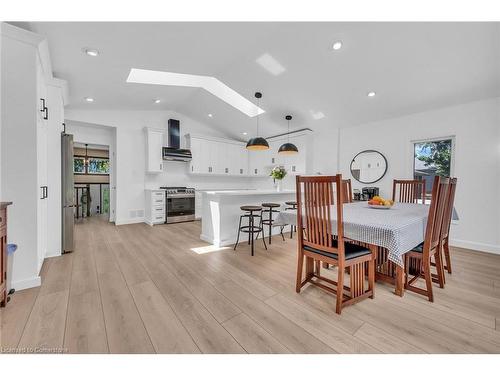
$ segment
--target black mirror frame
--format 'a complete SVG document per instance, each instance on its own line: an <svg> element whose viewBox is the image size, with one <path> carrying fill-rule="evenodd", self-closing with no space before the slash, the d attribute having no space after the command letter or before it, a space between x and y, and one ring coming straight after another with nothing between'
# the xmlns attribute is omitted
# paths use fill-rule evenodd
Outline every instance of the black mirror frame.
<svg viewBox="0 0 500 375"><path fill-rule="evenodd" d="M388 162L385 156L380 152L376 150L363 150L355 155L352 160L350 164L350 172L352 177L357 181L363 184L371 184L375 183L379 181L386 175L388 168ZM359 180L353 175L352 170L352 165L357 156L361 154L368 152L373 152L377 153L382 156L386 164L386 167L384 172L381 177L374 181L368 182L363 182Z"/></svg>

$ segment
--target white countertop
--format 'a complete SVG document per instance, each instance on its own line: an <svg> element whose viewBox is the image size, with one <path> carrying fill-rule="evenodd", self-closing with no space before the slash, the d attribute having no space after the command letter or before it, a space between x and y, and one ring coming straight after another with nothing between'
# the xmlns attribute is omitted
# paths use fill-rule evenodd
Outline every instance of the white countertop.
<svg viewBox="0 0 500 375"><path fill-rule="evenodd" d="M242 196L265 195L276 195L295 194L295 190L284 190L279 192L275 190L224 190L220 191L216 190L214 191L204 191L202 192L208 195L232 196Z"/></svg>

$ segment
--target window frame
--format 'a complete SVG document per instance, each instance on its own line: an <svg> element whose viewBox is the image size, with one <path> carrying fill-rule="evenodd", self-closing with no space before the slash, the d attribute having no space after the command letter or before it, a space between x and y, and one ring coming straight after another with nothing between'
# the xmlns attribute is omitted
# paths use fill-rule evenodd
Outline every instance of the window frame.
<svg viewBox="0 0 500 375"><path fill-rule="evenodd" d="M415 177L415 145L421 143L442 141L451 140L451 147L450 170L450 177L453 177L455 174L455 165L456 143L456 135L450 135L448 136L444 136L429 138L425 138L413 140L410 141L411 145L411 164L412 168L411 173L411 178L414 179Z"/></svg>

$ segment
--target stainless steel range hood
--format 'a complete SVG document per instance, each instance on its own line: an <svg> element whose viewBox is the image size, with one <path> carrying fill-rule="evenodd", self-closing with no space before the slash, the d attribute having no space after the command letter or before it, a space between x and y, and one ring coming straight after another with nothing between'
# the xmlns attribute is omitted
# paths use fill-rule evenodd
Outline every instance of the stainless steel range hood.
<svg viewBox="0 0 500 375"><path fill-rule="evenodd" d="M178 161L187 162L191 161L192 157L191 151L188 149L182 149L170 147L163 147L162 151L163 159L163 160L170 161Z"/></svg>

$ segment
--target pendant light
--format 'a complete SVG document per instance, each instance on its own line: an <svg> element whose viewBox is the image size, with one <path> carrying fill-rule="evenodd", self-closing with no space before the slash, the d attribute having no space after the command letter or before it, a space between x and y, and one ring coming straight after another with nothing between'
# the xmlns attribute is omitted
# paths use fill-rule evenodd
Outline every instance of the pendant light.
<svg viewBox="0 0 500 375"><path fill-rule="evenodd" d="M293 144L289 142L290 126L290 121L292 118L291 114L284 117L287 120L288 124L288 142L281 145L278 151L279 154L293 154L298 153L298 148Z"/></svg>
<svg viewBox="0 0 500 375"><path fill-rule="evenodd" d="M248 140L246 147L249 150L265 150L269 149L269 145L265 138L261 137L259 137L259 115L257 115L257 136ZM260 106L260 102L259 100L262 96L263 95L259 92L255 92L255 97L257 98L257 102L258 106Z"/></svg>

